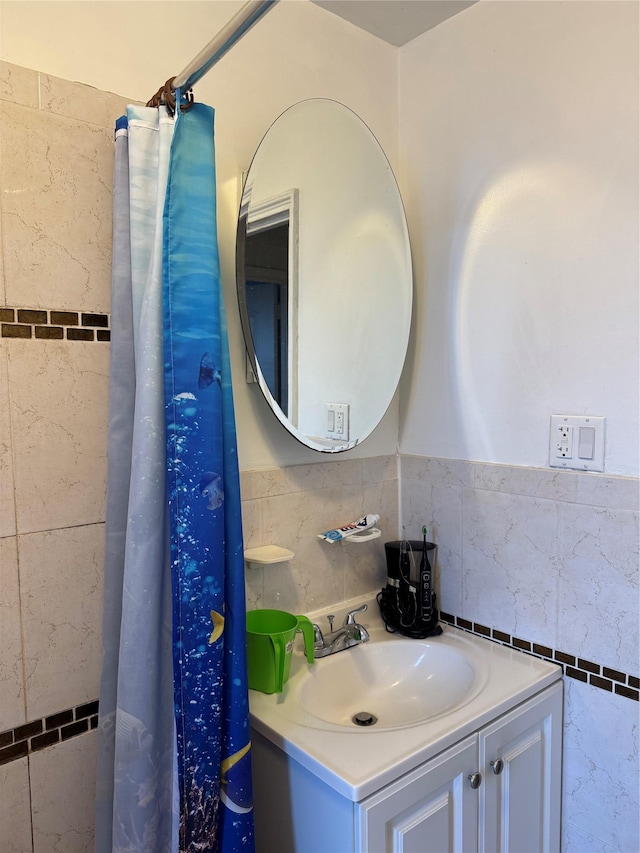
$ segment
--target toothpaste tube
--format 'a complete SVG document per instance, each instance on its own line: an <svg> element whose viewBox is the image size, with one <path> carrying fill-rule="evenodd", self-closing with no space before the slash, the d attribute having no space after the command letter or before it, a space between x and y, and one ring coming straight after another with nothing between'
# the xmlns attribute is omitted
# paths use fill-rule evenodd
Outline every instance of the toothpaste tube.
<svg viewBox="0 0 640 853"><path fill-rule="evenodd" d="M371 528L379 521L380 516L376 514L370 514L364 516L351 524L319 534L318 538L331 542L336 542L363 531Z"/></svg>

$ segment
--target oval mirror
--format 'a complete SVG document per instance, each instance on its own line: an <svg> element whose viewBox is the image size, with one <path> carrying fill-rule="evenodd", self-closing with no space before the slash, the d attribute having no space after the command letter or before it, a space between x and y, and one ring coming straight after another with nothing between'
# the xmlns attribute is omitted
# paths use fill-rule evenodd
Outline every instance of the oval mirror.
<svg viewBox="0 0 640 853"><path fill-rule="evenodd" d="M276 120L265 135L250 166L242 195L237 236L237 282L239 307L249 361L257 382L276 416L297 439L312 449L328 452L349 450L369 435L381 420L395 393L406 354L412 308L412 271L408 233L402 201L391 167L374 135L352 110L332 100L316 99L295 104Z"/></svg>

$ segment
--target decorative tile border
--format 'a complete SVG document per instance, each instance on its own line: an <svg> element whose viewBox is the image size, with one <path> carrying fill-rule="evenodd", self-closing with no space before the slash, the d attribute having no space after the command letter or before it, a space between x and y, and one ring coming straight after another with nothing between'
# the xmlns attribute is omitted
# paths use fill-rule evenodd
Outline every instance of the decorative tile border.
<svg viewBox="0 0 640 853"><path fill-rule="evenodd" d="M453 626L533 656L539 657L561 666L564 675L604 690L636 701L640 700L640 678L619 671L534 642L510 635L502 631L441 611L439 615L440 620Z"/></svg>
<svg viewBox="0 0 640 853"><path fill-rule="evenodd" d="M82 341L110 341L109 314L68 311L64 310L25 309L6 307L0 307L0 337L7 338Z"/></svg>
<svg viewBox="0 0 640 853"><path fill-rule="evenodd" d="M98 699L91 702L27 723L0 733L0 765L8 763L40 750L97 728L98 722Z"/></svg>
<svg viewBox="0 0 640 853"><path fill-rule="evenodd" d="M611 693L637 701L640 699L640 678L534 642L510 635L502 631L441 611L439 617L441 621L468 632L527 654L541 658L561 666L564 675ZM97 728L98 722L98 699L91 702L0 732L0 766Z"/></svg>

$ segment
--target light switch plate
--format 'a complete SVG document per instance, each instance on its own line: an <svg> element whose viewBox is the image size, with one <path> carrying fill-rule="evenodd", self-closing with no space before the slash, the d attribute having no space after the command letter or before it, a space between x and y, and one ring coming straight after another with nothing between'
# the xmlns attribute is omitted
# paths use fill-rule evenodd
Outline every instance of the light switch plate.
<svg viewBox="0 0 640 853"><path fill-rule="evenodd" d="M605 425L606 418L602 416L551 415L549 439L549 466L553 467L577 470L604 472Z"/></svg>
<svg viewBox="0 0 640 853"><path fill-rule="evenodd" d="M326 403L327 424L326 427L326 437L341 440L349 440L349 403Z"/></svg>

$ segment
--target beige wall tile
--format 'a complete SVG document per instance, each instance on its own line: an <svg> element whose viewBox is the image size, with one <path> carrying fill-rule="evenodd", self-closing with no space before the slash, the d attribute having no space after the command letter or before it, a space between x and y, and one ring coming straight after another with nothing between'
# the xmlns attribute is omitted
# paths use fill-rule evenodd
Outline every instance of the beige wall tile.
<svg viewBox="0 0 640 853"><path fill-rule="evenodd" d="M39 103L38 88L38 72L0 60L0 100L2 100L27 106L37 108Z"/></svg>
<svg viewBox="0 0 640 853"><path fill-rule="evenodd" d="M40 74L40 97L41 109L53 113L81 121L100 125L112 131L116 119L126 111L127 100L123 97L88 86L45 74Z"/></svg>
<svg viewBox="0 0 640 853"><path fill-rule="evenodd" d="M94 848L94 806L97 753L97 737L95 731L33 754L30 759L31 769L31 779L34 853L91 853Z"/></svg>
<svg viewBox="0 0 640 853"><path fill-rule="evenodd" d="M2 231L2 194L0 191L0 307L6 306L6 301L4 267ZM0 127L2 122L2 105L0 102Z"/></svg>
<svg viewBox="0 0 640 853"><path fill-rule="evenodd" d="M29 777L28 761L26 757L0 767L0 850L4 853L32 853Z"/></svg>
<svg viewBox="0 0 640 853"><path fill-rule="evenodd" d="M106 484L106 453L108 406L108 346L101 343L13 340L8 344L11 393L11 414L14 454L18 532L23 533L104 521Z"/></svg>
<svg viewBox="0 0 640 853"><path fill-rule="evenodd" d="M27 719L33 719L98 698L101 666L101 638L104 543L104 524L19 536L19 550L27 707Z"/></svg>
<svg viewBox="0 0 640 853"><path fill-rule="evenodd" d="M1 657L0 674L0 731L9 729L26 722L22 658L22 645L20 615L19 584L17 554L17 545L15 537L0 539L0 653Z"/></svg>
<svg viewBox="0 0 640 853"><path fill-rule="evenodd" d="M16 535L13 462L11 439L9 395L9 389L7 371L7 356L5 343L0 340L0 537Z"/></svg>
<svg viewBox="0 0 640 853"><path fill-rule="evenodd" d="M112 131L95 125L12 104L5 103L2 110L0 179L4 194L2 207L6 303L19 306L97 311L108 311L110 299L111 210L112 200Z"/></svg>
<svg viewBox="0 0 640 853"><path fill-rule="evenodd" d="M262 570L245 569L248 608L273 607L299 612L308 612L380 588L385 577L384 540L396 538L398 527L398 489L396 456L371 459L338 460L259 471L242 472L243 516L245 523L245 547L274 544L289 548L296 555L290 563L265 566ZM322 542L317 534L336 526L353 521L367 512L380 514L383 537L366 545Z"/></svg>
<svg viewBox="0 0 640 853"><path fill-rule="evenodd" d="M558 626L558 647L584 658L629 673L638 673L639 608L640 576L638 558L639 516L633 512L567 503L560 506L560 548L558 607L560 615Z"/></svg>

